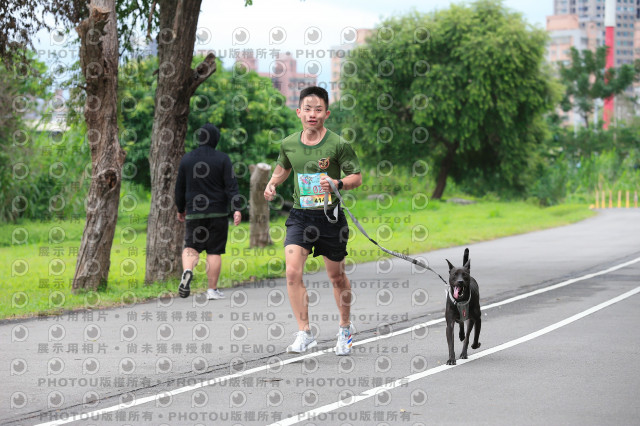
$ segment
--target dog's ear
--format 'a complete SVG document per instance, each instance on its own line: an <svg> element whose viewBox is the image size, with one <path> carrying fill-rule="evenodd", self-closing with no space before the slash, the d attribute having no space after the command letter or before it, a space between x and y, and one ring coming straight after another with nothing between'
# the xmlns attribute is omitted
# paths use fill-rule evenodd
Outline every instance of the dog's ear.
<svg viewBox="0 0 640 426"><path fill-rule="evenodd" d="M467 262L469 258L469 249L467 248L466 247L464 253L463 257L463 261L462 263L464 266Z"/></svg>
<svg viewBox="0 0 640 426"><path fill-rule="evenodd" d="M454 267L448 259L444 259L447 261L449 267L449 271L451 271Z"/></svg>
<svg viewBox="0 0 640 426"><path fill-rule="evenodd" d="M464 265L463 267L467 273L470 273L470 259L468 259Z"/></svg>

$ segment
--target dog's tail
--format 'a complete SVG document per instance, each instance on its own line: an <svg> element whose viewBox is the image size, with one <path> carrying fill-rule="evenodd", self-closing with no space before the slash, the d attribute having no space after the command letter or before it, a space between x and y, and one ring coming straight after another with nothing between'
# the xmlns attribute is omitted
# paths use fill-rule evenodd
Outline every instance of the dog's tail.
<svg viewBox="0 0 640 426"><path fill-rule="evenodd" d="M467 248L466 247L464 252L463 259L463 266L466 265L469 259L469 249Z"/></svg>

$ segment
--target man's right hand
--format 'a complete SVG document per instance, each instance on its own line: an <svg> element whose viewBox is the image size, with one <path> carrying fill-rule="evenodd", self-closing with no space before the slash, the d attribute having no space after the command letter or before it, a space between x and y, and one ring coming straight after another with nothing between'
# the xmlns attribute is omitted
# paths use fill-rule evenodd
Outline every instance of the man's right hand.
<svg viewBox="0 0 640 426"><path fill-rule="evenodd" d="M276 187L272 183L268 183L265 189L264 194L264 198L268 201L272 201L274 198L276 194Z"/></svg>

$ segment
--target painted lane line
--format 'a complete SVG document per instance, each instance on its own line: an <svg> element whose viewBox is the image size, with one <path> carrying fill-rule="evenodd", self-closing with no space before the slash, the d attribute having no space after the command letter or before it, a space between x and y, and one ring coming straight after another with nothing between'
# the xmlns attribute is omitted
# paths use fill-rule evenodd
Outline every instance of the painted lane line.
<svg viewBox="0 0 640 426"><path fill-rule="evenodd" d="M546 287L520 295L498 302L488 305L482 307L482 309L489 309L517 301L526 298L567 286L573 283L589 279L615 271L634 264L640 261L640 257L639 257L629 261L619 264L604 270L592 273L576 278L571 279Z"/></svg>
<svg viewBox="0 0 640 426"><path fill-rule="evenodd" d="M262 366L256 367L236 373L208 380L192 385L187 386L170 391L166 391L153 395L128 402L82 414L75 415L66 419L61 419L39 424L36 426L55 426L82 420L88 420L96 416L136 406L154 402L162 398L172 397L183 393L210 386L226 382L233 379L256 373L274 368L278 368L282 366L335 351L335 348L331 348L284 360L280 360L277 364L269 364Z"/></svg>
<svg viewBox="0 0 640 426"><path fill-rule="evenodd" d="M404 377L388 384L367 390L358 395L347 398L297 415L273 424L269 426L285 426L297 424L303 421L312 420L322 421L327 420L317 416L339 409L344 408L401 386L405 386L414 381L451 369L529 341L565 326L639 293L640 287L636 287L635 289L588 309L570 317L529 334L483 351L470 355L467 360L458 360L458 365L443 365Z"/></svg>
<svg viewBox="0 0 640 426"><path fill-rule="evenodd" d="M37 426L56 426L82 420L86 420L99 415L133 407L156 401L161 398L172 397L187 392L225 382L232 379L241 377L279 367L311 358L334 352L334 347L279 361L274 364L268 364L231 374L204 381L197 384L187 386L169 391L161 392L157 394L109 407L75 415L67 418L38 424ZM490 309L550 291L584 280L609 273L636 263L640 261L639 257L607 269L571 279L488 305L482 307L482 310ZM410 327L385 334L354 342L352 346L359 346L408 333L417 329L431 326L445 321L444 317L417 324Z"/></svg>

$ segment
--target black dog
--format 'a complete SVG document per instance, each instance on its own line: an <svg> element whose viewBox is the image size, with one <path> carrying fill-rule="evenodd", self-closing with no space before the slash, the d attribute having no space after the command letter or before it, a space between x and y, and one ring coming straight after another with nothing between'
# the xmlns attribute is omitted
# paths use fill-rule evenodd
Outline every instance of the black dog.
<svg viewBox="0 0 640 426"><path fill-rule="evenodd" d="M446 326L446 331L449 353L449 358L446 365L455 365L456 361L454 349L454 342L453 337L455 322L459 322L459 339L464 342L461 354L459 359L467 359L467 350L469 341L469 337L475 325L474 343L470 346L474 349L480 348L479 338L481 327L481 313L479 299L479 288L475 279L470 276L470 269L469 250L465 248L462 268L456 268L447 260L449 267L449 288L448 292L445 312ZM465 336L464 324L465 320L469 320L468 328Z"/></svg>

